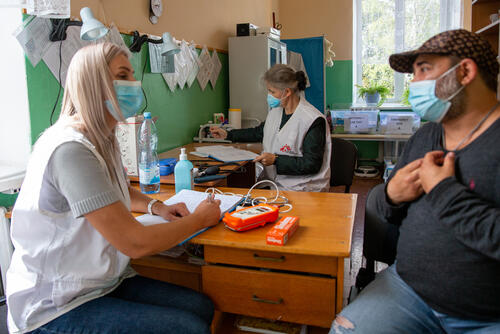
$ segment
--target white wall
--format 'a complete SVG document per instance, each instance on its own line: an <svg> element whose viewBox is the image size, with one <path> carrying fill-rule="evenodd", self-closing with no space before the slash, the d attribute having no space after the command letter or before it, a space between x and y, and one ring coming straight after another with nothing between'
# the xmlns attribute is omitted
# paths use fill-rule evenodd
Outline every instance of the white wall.
<svg viewBox="0 0 500 334"><path fill-rule="evenodd" d="M2 45L2 49L0 53L0 165L20 165L24 166L27 162L31 149L29 111L27 89L26 75L23 50L15 38L11 33L23 22L20 8L0 8L0 20L1 24L0 35L0 45Z"/></svg>

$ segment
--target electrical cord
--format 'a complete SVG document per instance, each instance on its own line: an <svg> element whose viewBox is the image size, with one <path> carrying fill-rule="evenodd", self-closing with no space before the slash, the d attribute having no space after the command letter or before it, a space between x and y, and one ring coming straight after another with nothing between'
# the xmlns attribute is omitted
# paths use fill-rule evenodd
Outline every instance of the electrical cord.
<svg viewBox="0 0 500 334"><path fill-rule="evenodd" d="M148 101L147 96L143 87L143 83L145 70L147 62L147 57L145 57L145 61L143 66L141 78L141 89L143 93L145 100L145 106L140 113L142 113L141 114L145 112L148 106Z"/></svg>
<svg viewBox="0 0 500 334"><path fill-rule="evenodd" d="M223 192L215 187L208 188L204 191L207 193L227 195L238 196L243 198L242 206L246 206L250 205L253 206L257 205L261 203L278 206L279 208L286 207L286 209L280 211L280 213L286 213L292 210L293 205L291 205L286 197L281 195L278 186L273 181L267 180L261 180L253 185L249 190L246 195L236 194L237 193ZM272 198L268 198L261 196L253 198L251 197L251 193L254 188L259 185L264 183L269 183L274 187L276 191L276 195Z"/></svg>
<svg viewBox="0 0 500 334"><path fill-rule="evenodd" d="M49 121L51 126L53 125L53 116L59 99L62 88L61 76L62 58L62 44L63 40L61 38L60 42L59 51L59 68L58 72L59 86L57 97L52 110Z"/></svg>

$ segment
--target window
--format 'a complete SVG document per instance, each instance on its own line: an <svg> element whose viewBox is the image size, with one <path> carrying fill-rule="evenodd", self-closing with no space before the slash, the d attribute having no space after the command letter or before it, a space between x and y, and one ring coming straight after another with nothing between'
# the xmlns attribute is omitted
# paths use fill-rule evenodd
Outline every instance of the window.
<svg viewBox="0 0 500 334"><path fill-rule="evenodd" d="M395 103L400 103L405 90L412 75L397 73L390 68L388 61L389 56L393 53L401 52L414 49L418 47L429 38L438 33L447 30L460 28L462 24L462 14L463 0L354 0L354 53L353 66L354 82L359 85L370 83L386 85L391 91L386 102ZM353 102L358 103L364 103L357 95L357 88L353 87Z"/></svg>

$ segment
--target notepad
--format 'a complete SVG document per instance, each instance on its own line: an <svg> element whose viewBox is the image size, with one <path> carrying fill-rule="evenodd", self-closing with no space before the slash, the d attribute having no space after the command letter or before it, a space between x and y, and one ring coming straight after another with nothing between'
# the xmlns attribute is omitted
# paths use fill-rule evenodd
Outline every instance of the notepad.
<svg viewBox="0 0 500 334"><path fill-rule="evenodd" d="M196 151L201 153L208 154L208 156L214 159L225 162L242 161L246 161L255 159L259 155L251 151L239 149L228 145L213 145L209 146L204 146L196 147Z"/></svg>
<svg viewBox="0 0 500 334"><path fill-rule="evenodd" d="M185 189L163 202L167 205L171 205L179 203L185 203L189 212L193 213L198 205L207 198L207 193ZM216 194L214 198L221 201L220 207L221 211L221 218L227 212L231 211L241 202L243 198L239 196ZM146 214L141 216L136 217L137 221L146 226L170 222L159 216ZM182 244L209 228L205 228L195 233L180 243Z"/></svg>

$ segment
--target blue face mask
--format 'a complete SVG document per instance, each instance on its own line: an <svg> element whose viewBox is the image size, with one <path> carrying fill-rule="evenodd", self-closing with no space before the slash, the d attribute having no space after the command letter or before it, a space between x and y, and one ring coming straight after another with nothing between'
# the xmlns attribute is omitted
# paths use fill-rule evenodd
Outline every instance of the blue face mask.
<svg viewBox="0 0 500 334"><path fill-rule="evenodd" d="M270 94L268 94L267 97L267 102L270 108L274 108L279 107L281 103L281 99L277 98Z"/></svg>
<svg viewBox="0 0 500 334"><path fill-rule="evenodd" d="M441 78L452 72L460 64L457 64L441 75L441 76L434 80L426 80L410 83L409 88L409 95L408 99L414 112L416 113L422 118L429 121L440 122L445 116L451 105L450 100L456 96L465 86L463 86L445 100L440 99L435 95L436 81Z"/></svg>
<svg viewBox="0 0 500 334"><path fill-rule="evenodd" d="M123 116L125 119L136 115L143 101L143 94L140 81L114 80L113 83L119 106ZM108 109L112 116L118 121L122 121L122 120L119 114L113 107L110 101L106 100L105 102Z"/></svg>

